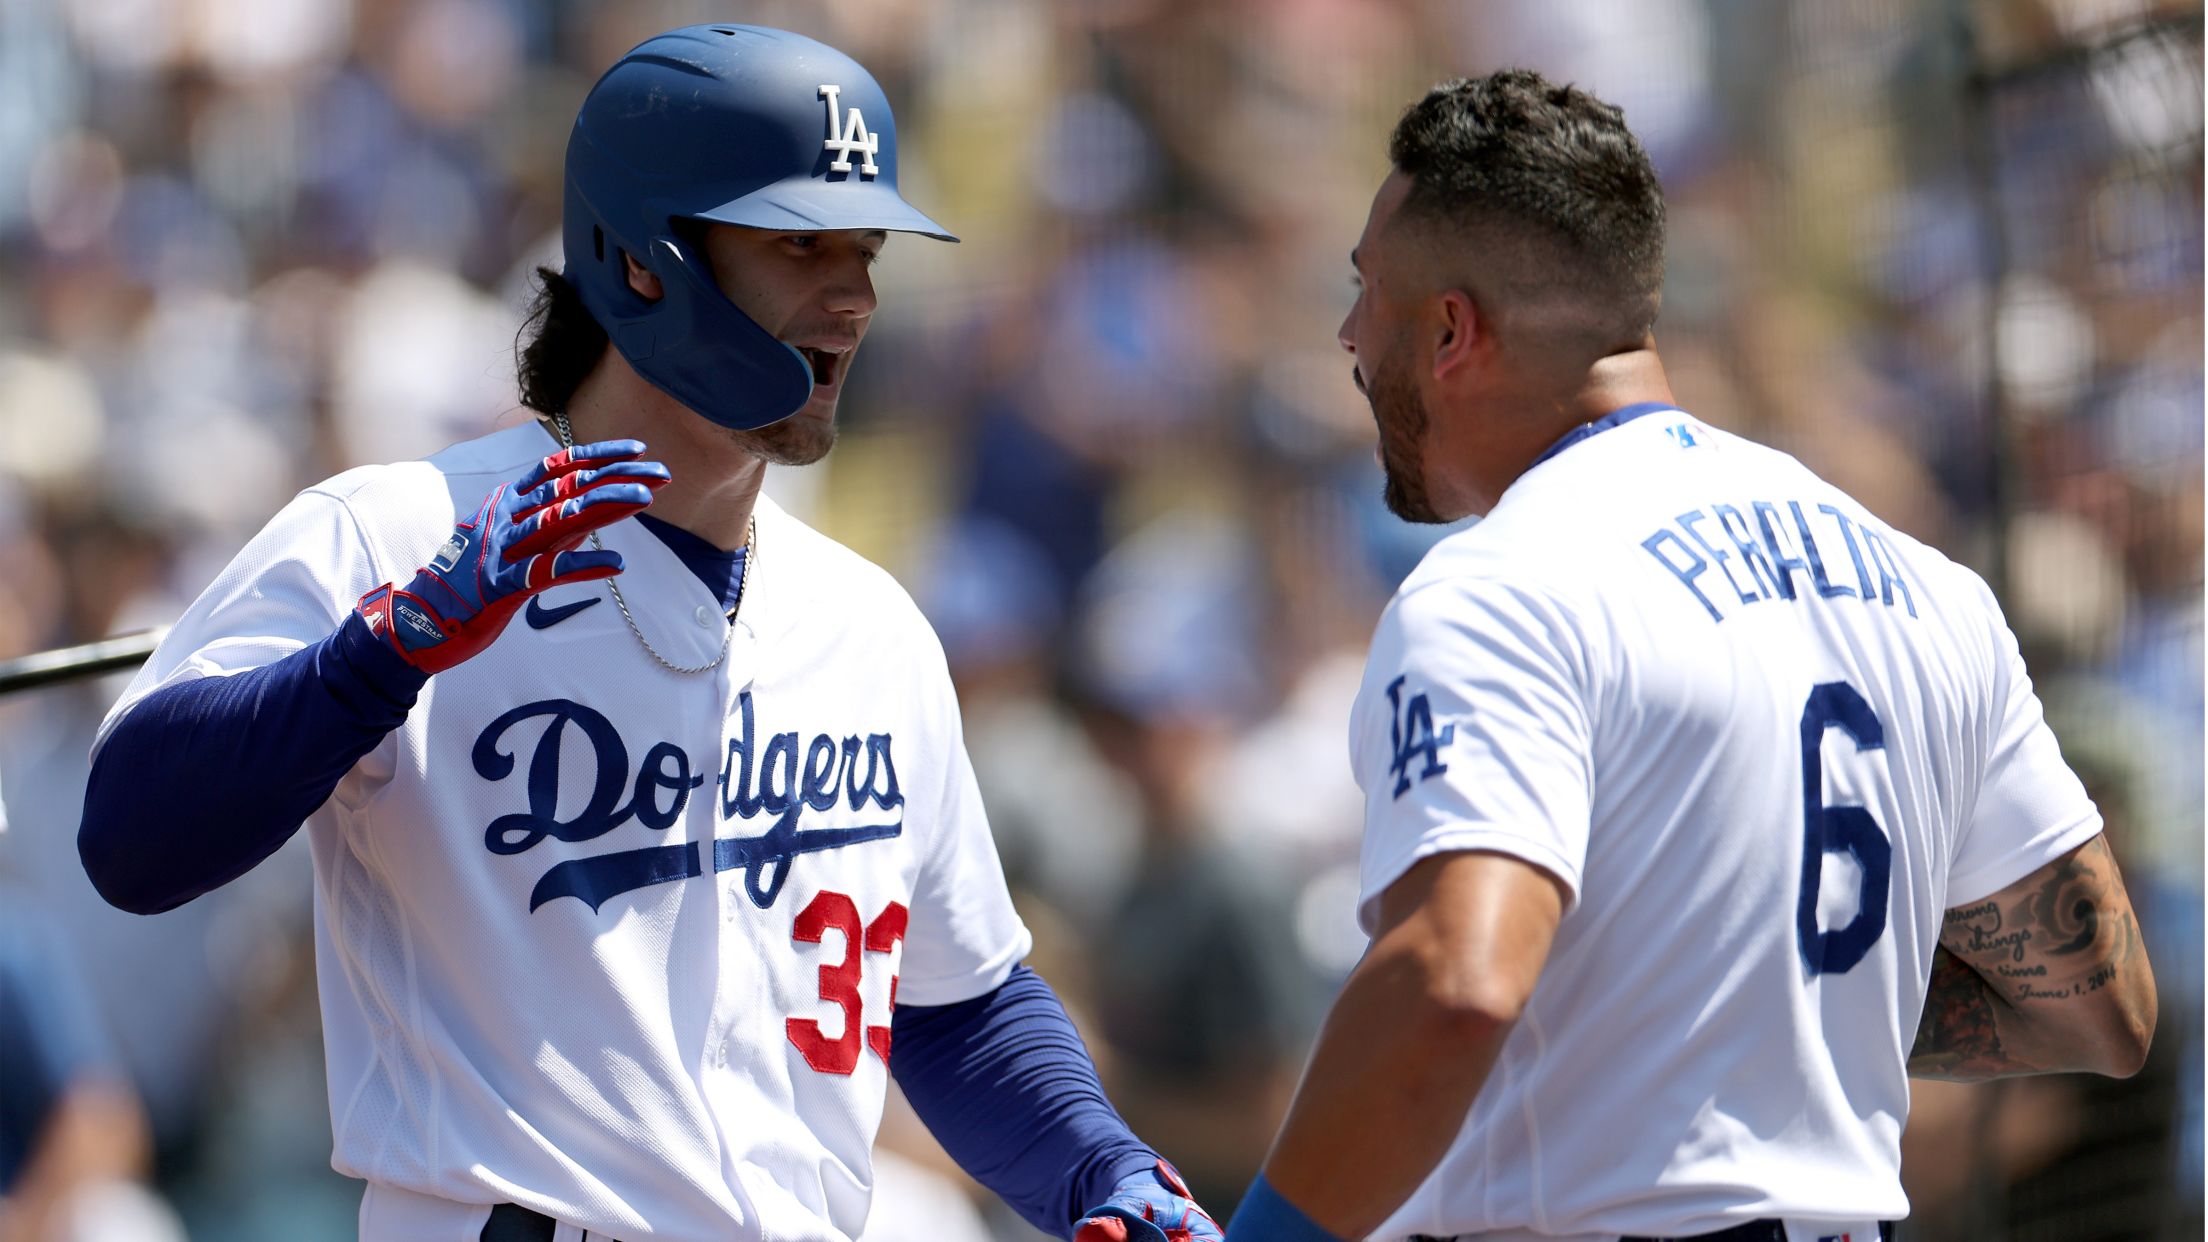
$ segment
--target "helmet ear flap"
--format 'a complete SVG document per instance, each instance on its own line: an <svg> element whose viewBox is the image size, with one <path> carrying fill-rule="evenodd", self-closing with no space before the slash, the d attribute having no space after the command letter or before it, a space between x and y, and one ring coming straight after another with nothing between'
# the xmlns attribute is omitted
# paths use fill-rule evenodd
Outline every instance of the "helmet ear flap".
<svg viewBox="0 0 2208 1242"><path fill-rule="evenodd" d="M649 261L638 264L657 277L664 293L657 302L635 295L639 313L613 316L612 338L617 349L643 377L716 424L749 431L786 418L804 405L812 393L813 372L798 351L777 339L726 298L696 250L678 236L664 235L652 239Z"/></svg>
<svg viewBox="0 0 2208 1242"><path fill-rule="evenodd" d="M582 293L585 306L611 336L618 335L618 320L647 313L655 303L638 293L629 282L627 263L631 250L618 217L599 209L578 173L580 164L599 162L603 157L578 137L570 146L564 196L563 237L565 256L562 275ZM638 264L650 268L639 258Z"/></svg>

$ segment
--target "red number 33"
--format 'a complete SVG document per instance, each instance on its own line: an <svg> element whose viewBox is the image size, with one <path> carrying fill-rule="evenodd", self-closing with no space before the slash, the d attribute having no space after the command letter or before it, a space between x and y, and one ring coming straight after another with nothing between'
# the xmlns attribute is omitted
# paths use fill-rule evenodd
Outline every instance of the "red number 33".
<svg viewBox="0 0 2208 1242"><path fill-rule="evenodd" d="M819 966L819 998L844 1010L841 1037L826 1037L818 1021L793 1017L786 1020L788 1038L815 1071L840 1075L852 1075L859 1061L861 1038L887 1064L891 1045L891 1028L886 1025L864 1025L860 990L864 953L891 954L907 932L909 909L902 903L892 902L874 919L862 927L856 903L846 894L823 890L797 915L792 932L794 941L821 944L827 931L841 932L846 950L842 962ZM897 976L891 975L890 1002L894 1011Z"/></svg>

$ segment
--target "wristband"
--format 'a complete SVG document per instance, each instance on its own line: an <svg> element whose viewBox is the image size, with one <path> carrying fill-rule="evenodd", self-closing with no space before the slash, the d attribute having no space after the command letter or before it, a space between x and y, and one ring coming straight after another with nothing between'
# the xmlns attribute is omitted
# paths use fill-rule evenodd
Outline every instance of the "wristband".
<svg viewBox="0 0 2208 1242"><path fill-rule="evenodd" d="M1346 1242L1319 1225L1279 1194L1261 1173L1248 1189L1234 1211L1226 1233L1227 1242Z"/></svg>

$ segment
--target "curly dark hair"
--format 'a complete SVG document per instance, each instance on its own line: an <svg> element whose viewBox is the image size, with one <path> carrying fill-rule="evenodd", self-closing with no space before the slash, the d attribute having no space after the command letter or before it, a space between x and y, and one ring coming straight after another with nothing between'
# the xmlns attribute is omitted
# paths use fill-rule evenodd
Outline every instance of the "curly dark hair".
<svg viewBox="0 0 2208 1242"><path fill-rule="evenodd" d="M1622 110L1572 86L1553 84L1534 71L1512 68L1480 78L1444 82L1408 109L1392 132L1389 153L1393 166L1413 183L1401 209L1404 216L1449 226L1460 233L1515 225L1523 240L1542 242L1544 274L1612 304L1618 314L1644 332L1653 322L1663 276L1665 211L1659 179L1646 153L1625 124Z"/></svg>
<svg viewBox="0 0 2208 1242"><path fill-rule="evenodd" d="M517 334L517 374L520 400L523 405L544 415L564 413L578 388L602 358L609 337L584 305L579 290L558 272L540 265L535 272L539 289Z"/></svg>

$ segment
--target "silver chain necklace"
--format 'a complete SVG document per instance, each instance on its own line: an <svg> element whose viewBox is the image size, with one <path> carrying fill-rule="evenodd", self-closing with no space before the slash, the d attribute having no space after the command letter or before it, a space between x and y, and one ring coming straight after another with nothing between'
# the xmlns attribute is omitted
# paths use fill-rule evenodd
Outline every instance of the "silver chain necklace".
<svg viewBox="0 0 2208 1242"><path fill-rule="evenodd" d="M743 567L740 574L736 604L727 613L722 644L715 658L706 664L691 666L678 665L661 654L644 635L625 601L616 579L611 578L604 580L620 612L632 633L655 662L672 672L683 675L706 673L718 668L727 658L735 629L735 619L748 593L748 581L756 560L757 540L756 514L749 519ZM556 413L551 417L563 448L572 449L575 441L565 413ZM589 534L593 548L602 550L603 544L598 531L594 530Z"/></svg>

